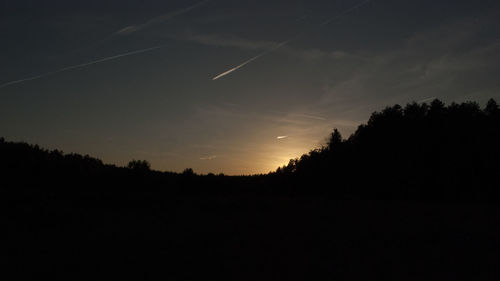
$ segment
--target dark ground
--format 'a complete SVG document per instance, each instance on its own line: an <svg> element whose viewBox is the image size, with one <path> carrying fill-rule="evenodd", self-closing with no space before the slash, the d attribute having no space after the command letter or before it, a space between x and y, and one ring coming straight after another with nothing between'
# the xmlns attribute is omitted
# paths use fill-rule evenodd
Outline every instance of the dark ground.
<svg viewBox="0 0 500 281"><path fill-rule="evenodd" d="M93 198L91 194L72 199L52 197L40 201L38 196L17 201L7 214L7 254L9 269L15 274L2 280L196 280L204 279L251 280L498 280L499 275L500 231L498 222L500 207L489 205L448 204L443 202L332 200L325 199L259 198L167 198L160 196L143 197L133 195L125 201L121 198Z"/></svg>

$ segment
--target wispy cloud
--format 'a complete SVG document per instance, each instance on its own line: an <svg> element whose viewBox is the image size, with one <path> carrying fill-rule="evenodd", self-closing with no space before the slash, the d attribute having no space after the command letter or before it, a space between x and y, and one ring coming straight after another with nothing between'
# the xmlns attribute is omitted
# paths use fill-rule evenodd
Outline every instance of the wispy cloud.
<svg viewBox="0 0 500 281"><path fill-rule="evenodd" d="M500 89L497 79L500 72L497 66L500 62L500 41L497 36L485 37L484 31L486 25L490 34L500 34L498 25L493 24L498 18L499 12L489 12L475 18L459 18L453 21L448 21L410 35L406 38L401 38L399 42L389 49L359 51L373 59L367 61L350 59L337 63L338 67L329 73L330 78L325 79L324 94L315 101L312 106L320 111L333 110L338 114L358 118L371 112L389 104L399 103L403 104L413 100L424 102L437 98L447 101L456 101L469 98L479 92L484 97L497 97Z"/></svg>
<svg viewBox="0 0 500 281"><path fill-rule="evenodd" d="M227 47L232 47L249 50L260 50L267 49L279 43L274 41L251 40L243 38L236 36L221 34L214 33L208 34L205 33L203 34L190 31L185 33L181 36L176 38L180 39L193 42L204 45L208 46Z"/></svg>
<svg viewBox="0 0 500 281"><path fill-rule="evenodd" d="M208 161L213 160L217 158L217 155L213 155L209 156L201 157L200 160L204 161Z"/></svg>
<svg viewBox="0 0 500 281"><path fill-rule="evenodd" d="M268 49L235 67L232 68L214 77L212 80L217 80L225 76L230 74L235 71L256 60L285 46L310 32L311 31L305 31L297 34L287 39L276 44L272 47ZM372 0L365 0L354 6L328 19L322 23L315 27L318 28L327 25L336 20L351 13L353 11L365 5Z"/></svg>
<svg viewBox="0 0 500 281"><path fill-rule="evenodd" d="M423 99L417 101L417 103L422 103L430 101L436 99L436 97L431 97Z"/></svg>
<svg viewBox="0 0 500 281"><path fill-rule="evenodd" d="M287 55L308 61L349 59L370 60L360 55L340 50L327 51L317 48L302 49L294 47L290 45L280 45L280 42L274 41L257 40L239 37L234 35L211 33L204 33L204 34L193 32L192 30L179 36L174 37L175 39L193 42L201 45L218 47L235 48L245 50L259 50L264 51L275 48L277 45Z"/></svg>
<svg viewBox="0 0 500 281"><path fill-rule="evenodd" d="M301 117L311 119L324 121L327 120L325 117L312 115L306 114L291 114L298 117Z"/></svg>
<svg viewBox="0 0 500 281"><path fill-rule="evenodd" d="M277 136L276 139L280 140L288 138L290 136Z"/></svg>

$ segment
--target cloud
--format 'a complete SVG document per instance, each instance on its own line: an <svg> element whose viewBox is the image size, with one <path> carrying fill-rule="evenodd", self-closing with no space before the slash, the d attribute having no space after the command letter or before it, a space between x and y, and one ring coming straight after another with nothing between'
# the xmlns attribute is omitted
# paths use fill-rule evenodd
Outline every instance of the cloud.
<svg viewBox="0 0 500 281"><path fill-rule="evenodd" d="M180 36L175 39L188 41L207 46L230 48L235 48L250 51L259 50L269 54L269 49L276 50L272 48L278 47L287 55L308 61L331 60L352 59L367 60L369 59L356 54L347 52L343 50L339 50L327 51L316 48L301 49L289 45L283 44L285 42L258 40L254 40L231 35L226 35L214 33L209 33L201 34L190 31ZM228 72L235 71L238 67L228 70ZM264 54L260 53L257 57L259 58Z"/></svg>
<svg viewBox="0 0 500 281"><path fill-rule="evenodd" d="M134 26L128 26L117 31L115 34L120 35L129 34L137 31L141 29L137 26L133 25Z"/></svg>
<svg viewBox="0 0 500 281"><path fill-rule="evenodd" d="M324 121L327 120L325 117L312 115L306 114L291 114L294 116L306 118L311 119Z"/></svg>
<svg viewBox="0 0 500 281"><path fill-rule="evenodd" d="M281 48L289 55L300 58L307 61L328 59L335 60L347 58L365 59L357 55L350 54L346 52L337 50L336 51L328 52L317 49L309 49L303 50L287 46L287 44L296 39L294 38L281 42L252 41L241 39L233 38L229 40L225 40L221 37L214 37L209 40L197 41L196 42L203 44L214 46L235 47L245 49L264 49L264 46L275 45L244 62L212 78L212 80L217 80L231 73L264 56ZM205 34L205 38L209 38L209 36Z"/></svg>
<svg viewBox="0 0 500 281"><path fill-rule="evenodd" d="M276 139L280 140L288 138L290 136L277 136Z"/></svg>
<svg viewBox="0 0 500 281"><path fill-rule="evenodd" d="M203 34L188 32L181 36L180 39L194 42L200 44L209 46L226 47L232 47L249 50L261 50L266 49L272 46L277 44L277 42L271 41L267 41L251 40L235 36L219 34Z"/></svg>
<svg viewBox="0 0 500 281"><path fill-rule="evenodd" d="M205 161L209 161L213 160L217 158L217 155L210 155L212 156L201 157L200 160Z"/></svg>
<svg viewBox="0 0 500 281"><path fill-rule="evenodd" d="M244 62L239 65L228 70L216 76L211 80L216 80L228 75L237 70L252 62L273 52L281 48L286 46L290 43L302 37L312 31L311 29L306 31L297 33L297 34L285 40L275 44L266 50L259 54ZM360 8L370 2L372 0L365 0L355 5L328 19L319 25L315 26L314 29L325 26L336 20L341 18L349 14L359 8Z"/></svg>
<svg viewBox="0 0 500 281"><path fill-rule="evenodd" d="M415 100L421 101L434 97L447 101L456 101L473 98L488 97L498 97L500 88L497 81L500 70L497 66L500 62L500 26L491 24L497 17L497 13L491 13L473 19L461 18L422 30L400 40L388 48L373 50L369 48L358 51L370 60L357 60L349 57L339 62L325 74L325 82L324 94L311 104L313 109L334 111L344 116L360 117L389 104L398 103L402 104Z"/></svg>

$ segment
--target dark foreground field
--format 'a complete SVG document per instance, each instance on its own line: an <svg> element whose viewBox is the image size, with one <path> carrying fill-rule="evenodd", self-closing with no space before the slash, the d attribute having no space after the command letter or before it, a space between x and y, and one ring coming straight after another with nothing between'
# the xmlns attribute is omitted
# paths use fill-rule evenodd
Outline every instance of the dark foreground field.
<svg viewBox="0 0 500 281"><path fill-rule="evenodd" d="M500 122L498 106L491 101L483 111L474 103L444 105L437 100L430 105L409 104L404 109L396 105L376 114L346 141L335 131L326 147L313 151L267 175L240 177L197 175L190 170L180 174L151 171L145 162L135 162L126 169L112 166L90 157L45 150L25 144L0 141L1 198L3 231L1 280L498 280L500 253L499 196Z"/></svg>
<svg viewBox="0 0 500 281"><path fill-rule="evenodd" d="M7 224L7 252L9 268L15 275L2 280L200 280L204 279L245 280L497 280L500 245L498 221L500 210L497 206L452 204L436 202L388 201L340 201L324 199L254 198L170 198L130 194L128 198L92 198L91 194L77 198L34 198L16 202L16 207L9 210L9 220L16 220Z"/></svg>

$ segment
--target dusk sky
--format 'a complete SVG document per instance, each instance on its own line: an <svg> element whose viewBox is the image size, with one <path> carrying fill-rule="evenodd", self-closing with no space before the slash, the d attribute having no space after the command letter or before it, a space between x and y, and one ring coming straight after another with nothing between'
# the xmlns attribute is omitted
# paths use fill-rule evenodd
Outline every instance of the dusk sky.
<svg viewBox="0 0 500 281"><path fill-rule="evenodd" d="M490 97L500 100L500 0L465 1L461 0L257 0L247 1L225 0L164 0L1 0L0 8L0 136L10 141L23 141L47 148L90 155L112 164L123 166L134 158L150 161L153 169L180 172L188 167L199 173L251 174L266 173L323 144L334 128L338 128L346 138L375 111L396 103L421 102L439 98L445 102L475 100L483 106Z"/></svg>

